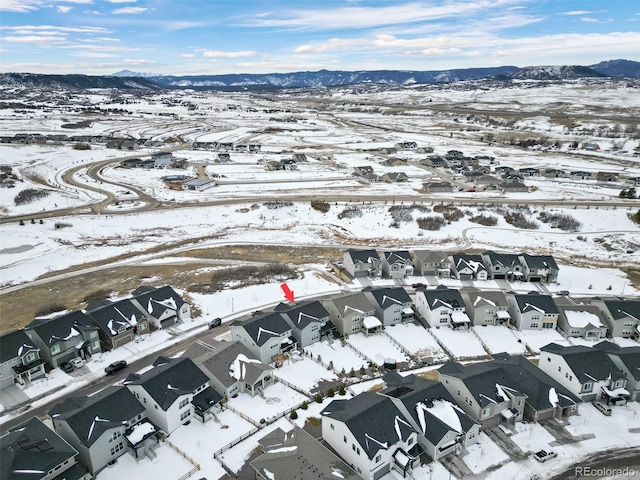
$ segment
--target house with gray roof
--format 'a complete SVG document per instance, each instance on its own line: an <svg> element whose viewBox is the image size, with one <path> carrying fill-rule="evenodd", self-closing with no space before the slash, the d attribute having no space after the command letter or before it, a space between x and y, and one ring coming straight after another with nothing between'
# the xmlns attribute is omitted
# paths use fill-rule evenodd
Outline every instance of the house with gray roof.
<svg viewBox="0 0 640 480"><path fill-rule="evenodd" d="M40 350L41 357L53 368L76 357L87 359L94 354L102 351L99 335L98 328L82 311L75 311L58 317L36 318L25 327L25 332L31 340Z"/></svg>
<svg viewBox="0 0 640 480"><path fill-rule="evenodd" d="M420 290L416 291L415 302L416 309L429 325L430 327L439 328L443 326L449 326L453 328L468 328L470 323L470 319L466 313L466 307L459 290L449 288L445 286L439 286L434 289Z"/></svg>
<svg viewBox="0 0 640 480"><path fill-rule="evenodd" d="M520 254L519 258L524 268L524 277L526 281L533 282L537 282L552 283L557 282L559 269L552 255L538 255Z"/></svg>
<svg viewBox="0 0 640 480"><path fill-rule="evenodd" d="M391 372L383 377L385 388L376 392L380 395L390 398L404 417L418 433L418 442L433 460L437 461L450 454L459 454L469 446L477 442L479 431L479 425L457 405L454 399L442 383L412 375L403 377L396 372Z"/></svg>
<svg viewBox="0 0 640 480"><path fill-rule="evenodd" d="M513 323L518 330L531 330L552 329L556 328L559 315L559 311L552 297L549 295L542 294L536 291L525 294L520 294L512 292L508 292L506 296L509 306L509 313Z"/></svg>
<svg viewBox="0 0 640 480"><path fill-rule="evenodd" d="M320 301L312 301L298 302L294 304L281 303L275 307L275 311L280 313L291 328L293 336L300 348L304 348L319 341L322 337L327 335L334 329L329 319L330 315Z"/></svg>
<svg viewBox="0 0 640 480"><path fill-rule="evenodd" d="M196 178L185 182L182 185L182 190L197 191L203 191L213 187L217 185L216 179L212 178Z"/></svg>
<svg viewBox="0 0 640 480"><path fill-rule="evenodd" d="M413 322L414 318L413 302L403 287L399 286L393 287L365 287L362 291L375 307L375 316L381 321L384 326L391 326L400 323Z"/></svg>
<svg viewBox="0 0 640 480"><path fill-rule="evenodd" d="M487 271L483 263L482 257L479 255L475 255L460 253L458 253L451 256L452 270L454 276L460 280L487 280Z"/></svg>
<svg viewBox="0 0 640 480"><path fill-rule="evenodd" d="M89 480L94 477L83 467L77 463L78 452L55 432L46 426L41 420L35 416L11 429L0 438L0 479L5 480L47 480L51 479L82 480Z"/></svg>
<svg viewBox="0 0 640 480"><path fill-rule="evenodd" d="M138 401L142 404L151 423L167 434L184 424L192 420L193 416L196 411L195 404L199 395L209 395L211 389L208 378L196 365L190 358L171 359L164 357L158 357L154 363L153 368L141 374L131 374L125 379L124 384L133 394ZM206 412L201 412L203 417ZM216 405L211 405L212 409Z"/></svg>
<svg viewBox="0 0 640 480"><path fill-rule="evenodd" d="M589 301L590 304L595 305L603 312L605 321L607 325L610 337L640 338L640 300L633 298L611 297L613 298L595 298Z"/></svg>
<svg viewBox="0 0 640 480"><path fill-rule="evenodd" d="M397 408L390 398L370 392L365 392L347 400L334 400L322 410L322 439L348 464L365 480L374 480L378 479L393 469L406 478L419 463L419 456L423 450L418 441L418 433Z"/></svg>
<svg viewBox="0 0 640 480"><path fill-rule="evenodd" d="M524 268L520 260L518 255L505 253L498 253L491 251L486 251L481 254L482 258L488 273L488 277L492 279L505 279L509 281L520 280L524 279Z"/></svg>
<svg viewBox="0 0 640 480"><path fill-rule="evenodd" d="M212 338L200 340L186 351L182 356L191 358L194 362L208 377L212 388L219 394L220 398L229 399L241 393L248 393L253 396L263 391L267 387L275 382L274 367L260 362L240 341L224 342L218 341Z"/></svg>
<svg viewBox="0 0 640 480"><path fill-rule="evenodd" d="M237 320L231 323L230 328L232 339L241 342L258 359L264 363L272 363L280 354L296 347L296 342L292 334L292 328L289 324L279 312L264 313L262 312L256 312L250 317L243 320Z"/></svg>
<svg viewBox="0 0 640 480"><path fill-rule="evenodd" d="M465 365L455 362L448 362L438 370L438 379L452 395L459 406L485 429L500 425L511 425L522 420L537 421L550 418L560 419L575 413L581 400L568 389L541 370L523 356L511 356L505 353L497 354L489 361Z"/></svg>
<svg viewBox="0 0 640 480"><path fill-rule="evenodd" d="M616 366L620 369L627 380L626 389L629 393L629 401L640 401L640 346L626 347L621 347L613 342L603 341L596 344L593 348L599 349L605 351Z"/></svg>
<svg viewBox="0 0 640 480"><path fill-rule="evenodd" d="M426 276L434 276L440 278L450 278L450 264L447 254L441 251L425 250L414 250L413 252L414 269L417 275Z"/></svg>
<svg viewBox="0 0 640 480"><path fill-rule="evenodd" d="M140 310L144 313L144 316L152 327L156 329L164 329L190 318L190 305L182 299L180 295L170 286L154 287L148 285L133 292L132 303Z"/></svg>
<svg viewBox="0 0 640 480"><path fill-rule="evenodd" d="M508 311L509 306L505 294L501 291L482 291L474 287L465 287L459 290L466 306L466 311L473 325L499 325L510 321L510 315Z"/></svg>
<svg viewBox="0 0 640 480"><path fill-rule="evenodd" d="M539 363L539 368L560 383L574 395L586 402L599 400L608 404L625 404L630 395L626 387L627 380L622 370L618 367L604 350L581 345L565 346L551 343L541 348Z"/></svg>
<svg viewBox="0 0 640 480"><path fill-rule="evenodd" d="M114 302L107 301L103 305L88 306L85 312L89 318L99 327L99 333L103 348L104 350L114 349L133 340L136 334L143 334L148 332L150 327L144 312L129 299L126 299Z"/></svg>
<svg viewBox="0 0 640 480"><path fill-rule="evenodd" d="M286 432L279 428L259 439L258 443L262 453L259 457L250 462L251 467L255 470L256 480L295 479L305 480L334 479L358 480L362 478L348 465L336 455L301 428L294 426L292 430Z"/></svg>
<svg viewBox="0 0 640 480"><path fill-rule="evenodd" d="M30 338L26 334L22 329L0 336L0 390L16 384L23 385L28 385L33 380L45 376L45 360L40 358L40 350Z"/></svg>
<svg viewBox="0 0 640 480"><path fill-rule="evenodd" d="M604 314L597 306L578 303L565 297L554 298L554 300L559 310L559 315L557 325L559 330L563 332L567 337L577 337L597 341L605 338L607 333L607 328L604 318Z"/></svg>
<svg viewBox="0 0 640 480"><path fill-rule="evenodd" d="M321 300L321 302L330 314L330 319L340 334L344 336L361 332L370 333L374 333L382 328L382 322L375 317L376 308L370 299L363 292L358 292L328 299Z"/></svg>
<svg viewBox="0 0 640 480"><path fill-rule="evenodd" d="M133 448L127 440L127 433L137 424L147 419L145 408L126 387L111 386L91 396L70 397L54 406L48 413L52 420L55 431L79 452L79 460L94 476L110 463ZM152 437L145 440L145 448L153 449L157 443L157 439Z"/></svg>
<svg viewBox="0 0 640 480"><path fill-rule="evenodd" d="M345 269L352 277L356 278L369 276L370 277L380 277L382 273L382 263L376 251L372 249L363 250L353 249L348 249L344 252L343 259L343 265Z"/></svg>
<svg viewBox="0 0 640 480"><path fill-rule="evenodd" d="M383 276L387 278L404 278L407 276L413 275L413 267L411 255L408 250L394 250L392 251L383 251L381 259Z"/></svg>

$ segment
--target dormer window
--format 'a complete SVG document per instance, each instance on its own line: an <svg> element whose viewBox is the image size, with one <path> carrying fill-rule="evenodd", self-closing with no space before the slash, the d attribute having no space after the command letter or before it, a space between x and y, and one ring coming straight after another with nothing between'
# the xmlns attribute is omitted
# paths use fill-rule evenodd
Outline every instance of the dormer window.
<svg viewBox="0 0 640 480"><path fill-rule="evenodd" d="M615 382L615 388L622 388L624 384L624 380L622 379L620 379Z"/></svg>
<svg viewBox="0 0 640 480"><path fill-rule="evenodd" d="M587 382L583 384L582 392L591 392L593 388L593 383L591 382Z"/></svg>

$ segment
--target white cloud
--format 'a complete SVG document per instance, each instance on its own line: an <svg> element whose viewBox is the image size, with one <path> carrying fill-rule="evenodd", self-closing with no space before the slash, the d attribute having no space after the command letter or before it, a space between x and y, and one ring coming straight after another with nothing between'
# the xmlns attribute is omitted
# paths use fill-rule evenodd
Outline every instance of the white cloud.
<svg viewBox="0 0 640 480"><path fill-rule="evenodd" d="M203 52L203 56L209 58L237 58L255 56L258 52L250 51L231 51L233 52L217 51L208 50Z"/></svg>
<svg viewBox="0 0 640 480"><path fill-rule="evenodd" d="M128 3L135 3L138 1L136 0L105 0L113 4Z"/></svg>
<svg viewBox="0 0 640 480"><path fill-rule="evenodd" d="M123 62L130 65L152 65L156 64L156 62L152 60L144 59L124 59Z"/></svg>
<svg viewBox="0 0 640 480"><path fill-rule="evenodd" d="M65 6L59 5L61 6L57 6L56 9L59 13L64 14L69 13L72 9L73 8L69 6Z"/></svg>
<svg viewBox="0 0 640 480"><path fill-rule="evenodd" d="M65 38L57 36L37 36L33 35L31 36L12 36L0 37L0 40L4 42L17 43L44 44L59 43L67 41Z"/></svg>
<svg viewBox="0 0 640 480"><path fill-rule="evenodd" d="M0 0L0 11L9 11L23 13L39 9L42 6L43 2L42 0Z"/></svg>
<svg viewBox="0 0 640 480"><path fill-rule="evenodd" d="M573 10L575 11L571 11L563 12L564 15L572 16L576 16L590 14L594 12L583 10Z"/></svg>
<svg viewBox="0 0 640 480"><path fill-rule="evenodd" d="M186 54L182 54L181 57L186 58L194 58L195 56L196 55L192 53L188 53Z"/></svg>
<svg viewBox="0 0 640 480"><path fill-rule="evenodd" d="M56 32L59 34L72 32L73 33L95 33L99 34L112 32L109 29L102 27L83 26L75 27L66 27L47 25L15 25L13 26L0 26L0 30L7 30L15 33L40 32L44 31L51 32Z"/></svg>
<svg viewBox="0 0 640 480"><path fill-rule="evenodd" d="M117 9L116 9L111 12L114 14L140 14L144 12L149 9L143 7L125 7Z"/></svg>

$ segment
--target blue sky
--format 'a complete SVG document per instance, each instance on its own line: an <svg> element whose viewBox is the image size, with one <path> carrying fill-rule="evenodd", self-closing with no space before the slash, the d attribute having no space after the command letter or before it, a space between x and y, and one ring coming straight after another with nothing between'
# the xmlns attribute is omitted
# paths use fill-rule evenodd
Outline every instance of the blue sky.
<svg viewBox="0 0 640 480"><path fill-rule="evenodd" d="M123 69L174 75L287 72L326 69L332 70L387 69L432 70L507 65L525 66L529 65L590 64L609 59L624 58L640 61L640 0L314 0L0 0L0 71L10 72L110 74Z"/></svg>

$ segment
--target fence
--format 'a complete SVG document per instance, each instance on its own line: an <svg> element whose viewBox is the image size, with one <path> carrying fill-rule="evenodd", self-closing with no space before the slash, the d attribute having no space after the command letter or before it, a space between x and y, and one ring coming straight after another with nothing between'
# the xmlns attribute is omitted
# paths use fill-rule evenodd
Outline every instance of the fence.
<svg viewBox="0 0 640 480"><path fill-rule="evenodd" d="M297 392L310 398L313 397L311 393L283 379L284 378L277 377L277 381L296 391Z"/></svg>
<svg viewBox="0 0 640 480"><path fill-rule="evenodd" d="M243 413L233 407L227 402L225 407L241 417L242 418L248 421L254 425L255 426L261 428L262 426L260 423L249 417Z"/></svg>
<svg viewBox="0 0 640 480"><path fill-rule="evenodd" d="M400 343L394 338L385 331L383 329L383 335L390 340L392 344L393 344L401 350L407 357L418 364L419 360L413 353L408 350Z"/></svg>
<svg viewBox="0 0 640 480"><path fill-rule="evenodd" d="M188 455L171 442L165 437L161 439L165 443L193 465L193 468L188 472L179 478L178 480L185 480L190 477L196 472L200 470L200 465Z"/></svg>

